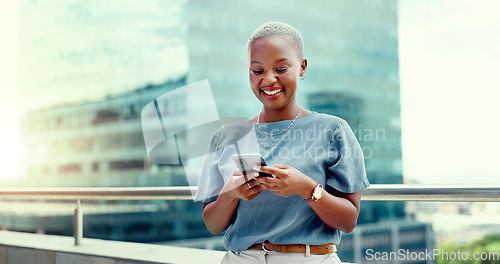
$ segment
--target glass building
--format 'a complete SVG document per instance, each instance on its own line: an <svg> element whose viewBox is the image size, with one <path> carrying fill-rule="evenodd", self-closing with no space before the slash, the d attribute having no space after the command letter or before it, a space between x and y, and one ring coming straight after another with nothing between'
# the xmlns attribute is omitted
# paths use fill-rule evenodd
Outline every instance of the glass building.
<svg viewBox="0 0 500 264"><path fill-rule="evenodd" d="M145 105L164 93L184 85L186 79L182 79L175 82L168 82L158 85L150 85L134 91L108 97L102 100L72 104L66 104L30 112L22 117L23 140L27 148L27 155L25 160L27 167L25 184L32 186L122 187L129 186L172 186L185 184L184 176L176 172L171 173L179 177L156 177L156 165L149 162L146 153L141 124L141 111Z"/></svg>
<svg viewBox="0 0 500 264"><path fill-rule="evenodd" d="M188 184L182 166L178 164L157 164L150 161L146 152L141 123L141 111L148 103L167 92L185 85L185 77L176 81L171 81L156 85L148 85L133 91L111 96L100 100L55 106L30 112L23 116L22 121L23 140L28 148L24 162L27 168L18 185L44 187L139 187L162 186L184 186ZM105 239L146 242L186 239L209 235L201 217L201 205L192 201L175 200L163 201L83 201L84 212L84 236ZM71 235L73 226L72 215L73 201L57 203L49 203L35 211L23 210L15 200L0 211L0 227L7 229L53 234Z"/></svg>

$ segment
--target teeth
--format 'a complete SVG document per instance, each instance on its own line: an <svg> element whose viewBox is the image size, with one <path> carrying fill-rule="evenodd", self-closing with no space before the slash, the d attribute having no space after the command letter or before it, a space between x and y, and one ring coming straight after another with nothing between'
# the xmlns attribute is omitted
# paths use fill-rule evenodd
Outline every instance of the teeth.
<svg viewBox="0 0 500 264"><path fill-rule="evenodd" d="M264 90L262 91L268 95L273 95L278 93L282 91L284 89L278 89L280 90L270 91L264 91Z"/></svg>

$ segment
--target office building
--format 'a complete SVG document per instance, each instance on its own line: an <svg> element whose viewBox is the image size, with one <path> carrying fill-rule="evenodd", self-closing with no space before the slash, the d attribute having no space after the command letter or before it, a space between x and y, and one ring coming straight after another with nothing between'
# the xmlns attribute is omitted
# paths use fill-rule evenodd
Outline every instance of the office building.
<svg viewBox="0 0 500 264"><path fill-rule="evenodd" d="M162 186L186 186L187 182L182 165L176 164L157 164L150 161L145 149L141 121L141 111L144 106L159 96L185 85L185 78L156 85L149 85L129 92L109 96L100 100L59 105L30 112L23 116L22 121L23 140L27 149L24 164L27 169L19 181L19 186L54 187L139 187ZM192 201L83 201L84 219L84 236L107 239L145 242L193 238L209 234L204 225L200 215L201 205ZM0 226L5 229L54 234L71 235L74 200L56 204L48 201L43 207L33 211L23 209L19 202L11 201L4 204L0 213Z"/></svg>

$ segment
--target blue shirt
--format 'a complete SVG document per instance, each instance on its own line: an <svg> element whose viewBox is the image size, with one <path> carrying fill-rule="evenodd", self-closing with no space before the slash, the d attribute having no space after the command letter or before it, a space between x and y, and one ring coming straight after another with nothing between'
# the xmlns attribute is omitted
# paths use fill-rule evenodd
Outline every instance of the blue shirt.
<svg viewBox="0 0 500 264"><path fill-rule="evenodd" d="M227 125L215 133L211 141L204 163L195 201L211 202L216 200L224 184L237 168L232 159L232 155L238 153L244 154L261 153L268 166L275 164L287 164L295 168L324 186L328 185L343 193L355 193L369 186L366 175L362 150L347 122L334 116L313 112L297 120L286 133L280 133L286 130L292 121L288 120L260 124L260 128L255 124L240 122ZM259 243L267 240L276 244L300 244L319 245L329 243L339 244L342 232L328 226L322 221L301 196L295 195L284 198L264 189L256 198L249 201L240 200L237 208L235 220L226 231L224 244L228 250L235 251L245 250L255 243Z"/></svg>

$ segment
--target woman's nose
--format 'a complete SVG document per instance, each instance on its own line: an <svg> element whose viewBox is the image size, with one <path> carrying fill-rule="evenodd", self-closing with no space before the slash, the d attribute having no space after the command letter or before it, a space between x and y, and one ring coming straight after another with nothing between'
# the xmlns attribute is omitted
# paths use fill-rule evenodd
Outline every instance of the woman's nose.
<svg viewBox="0 0 500 264"><path fill-rule="evenodd" d="M275 74L271 71L268 71L264 73L262 83L264 85L269 85L274 84L277 80L277 78Z"/></svg>

